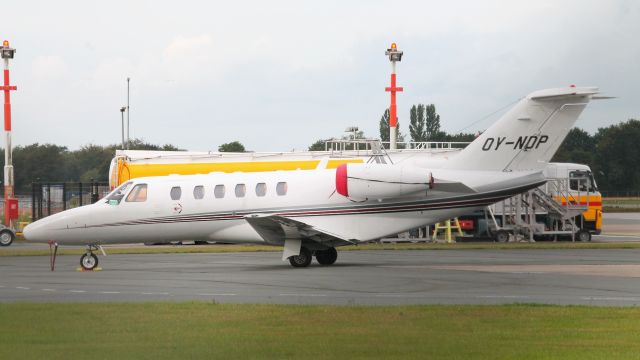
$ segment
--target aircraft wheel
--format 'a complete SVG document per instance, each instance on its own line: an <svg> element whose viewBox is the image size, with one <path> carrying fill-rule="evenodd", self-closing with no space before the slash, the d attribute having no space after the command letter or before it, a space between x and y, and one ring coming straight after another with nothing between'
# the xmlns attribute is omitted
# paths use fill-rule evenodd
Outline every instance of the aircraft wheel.
<svg viewBox="0 0 640 360"><path fill-rule="evenodd" d="M85 253L81 258L80 263L81 267L86 270L92 270L97 267L98 263L98 258L95 254L91 253Z"/></svg>
<svg viewBox="0 0 640 360"><path fill-rule="evenodd" d="M509 238L509 234L507 231L503 230L498 230L495 234L495 241L498 242L508 242Z"/></svg>
<svg viewBox="0 0 640 360"><path fill-rule="evenodd" d="M586 242L591 241L591 235L589 231L585 230L580 230L575 233L575 239L582 242Z"/></svg>
<svg viewBox="0 0 640 360"><path fill-rule="evenodd" d="M5 230L0 231L0 246L7 246L11 245L15 238L15 234L11 231L7 229L3 229Z"/></svg>
<svg viewBox="0 0 640 360"><path fill-rule="evenodd" d="M325 249L327 250L316 251L315 257L319 264L324 265L330 265L334 264L337 259L337 254L338 256L336 249L332 247L333 248Z"/></svg>
<svg viewBox="0 0 640 360"><path fill-rule="evenodd" d="M295 255L288 258L290 263L293 267L306 267L311 263L312 259L312 254L310 250L305 247L301 247L299 255Z"/></svg>

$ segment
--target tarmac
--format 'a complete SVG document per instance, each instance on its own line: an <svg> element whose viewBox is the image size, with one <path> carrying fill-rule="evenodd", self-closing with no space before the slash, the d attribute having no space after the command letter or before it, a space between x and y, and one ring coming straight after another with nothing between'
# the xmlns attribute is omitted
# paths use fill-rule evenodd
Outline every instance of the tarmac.
<svg viewBox="0 0 640 360"><path fill-rule="evenodd" d="M280 260L281 253L157 254L100 256L101 272L77 272L79 256L58 256L55 272L49 271L49 258L44 256L22 257L0 257L0 302L132 302L155 301L209 301L223 303L255 303L357 305L434 304L494 304L517 303L572 304L626 306L640 305L640 249L554 249L470 250L339 251L338 262L332 266L321 266L314 262L309 268L297 269ZM608 219L606 229L614 230L617 222L619 232L594 237L594 241L617 241L616 236L623 236L625 241L640 240L640 214L623 215Z"/></svg>

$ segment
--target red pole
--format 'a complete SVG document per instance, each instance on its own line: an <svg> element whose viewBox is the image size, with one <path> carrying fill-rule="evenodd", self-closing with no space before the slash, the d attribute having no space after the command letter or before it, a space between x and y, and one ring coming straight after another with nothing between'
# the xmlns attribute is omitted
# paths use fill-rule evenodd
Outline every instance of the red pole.
<svg viewBox="0 0 640 360"><path fill-rule="evenodd" d="M17 90L17 86L10 86L9 65L9 59L13 57L15 50L10 48L8 41L5 40L1 49L4 62L4 71L3 75L4 81L0 89L4 91L4 126L6 138L5 155L4 180L4 193L5 207L4 211L5 225L12 228L11 205L14 200L13 176L11 136L11 115L10 92Z"/></svg>
<svg viewBox="0 0 640 360"><path fill-rule="evenodd" d="M4 85L2 88L4 91L4 127L5 131L11 131L11 114L10 93L11 90L17 90L17 86L10 86L9 75L9 70L4 68Z"/></svg>
<svg viewBox="0 0 640 360"><path fill-rule="evenodd" d="M391 77L391 86L385 88L385 91L390 92L390 108L389 106L390 117L389 121L390 127L390 137L391 147L395 149L395 141L397 122L396 92L402 92L404 88L396 86L396 82L395 63L393 62Z"/></svg>

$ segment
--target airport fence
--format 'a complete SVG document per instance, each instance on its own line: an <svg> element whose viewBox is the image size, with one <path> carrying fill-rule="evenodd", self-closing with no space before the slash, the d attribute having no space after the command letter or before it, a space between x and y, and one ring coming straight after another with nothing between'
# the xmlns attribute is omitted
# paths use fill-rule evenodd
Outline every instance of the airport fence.
<svg viewBox="0 0 640 360"><path fill-rule="evenodd" d="M31 221L35 221L45 217L68 209L90 204L94 203L109 193L109 186L108 182L91 182L87 183L79 182L53 182L39 183L32 183L31 206Z"/></svg>
<svg viewBox="0 0 640 360"><path fill-rule="evenodd" d="M600 191L603 198L640 198L640 190L615 191L608 191L604 190L606 191Z"/></svg>

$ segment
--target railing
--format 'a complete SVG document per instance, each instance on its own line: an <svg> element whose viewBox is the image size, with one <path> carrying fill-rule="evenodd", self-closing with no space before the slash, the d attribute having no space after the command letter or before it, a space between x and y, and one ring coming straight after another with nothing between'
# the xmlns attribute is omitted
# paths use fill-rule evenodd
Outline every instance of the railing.
<svg viewBox="0 0 640 360"><path fill-rule="evenodd" d="M373 144L380 144L385 149L389 149L390 145L390 142L385 142L375 139L333 139L325 142L325 151L357 151L370 151L374 148ZM425 142L397 142L397 149L412 150L454 150L461 149L467 146L470 142L434 142L429 141Z"/></svg>

